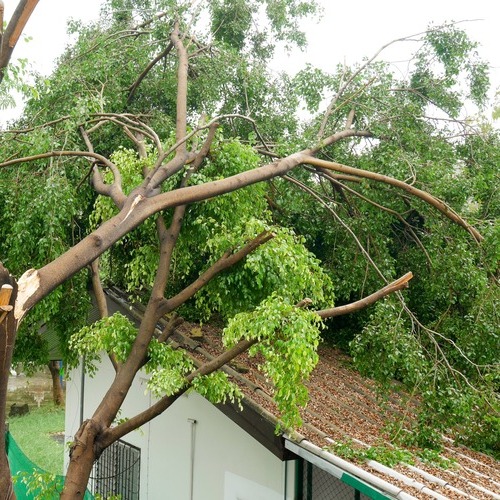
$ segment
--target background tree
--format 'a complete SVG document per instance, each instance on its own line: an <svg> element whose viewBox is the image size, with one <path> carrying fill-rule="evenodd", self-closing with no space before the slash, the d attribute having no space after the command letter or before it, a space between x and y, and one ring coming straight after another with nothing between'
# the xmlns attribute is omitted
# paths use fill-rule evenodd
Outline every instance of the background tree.
<svg viewBox="0 0 500 500"><path fill-rule="evenodd" d="M13 285L13 309L0 325L7 343L1 353L8 362L21 319L35 330L42 321L77 321L83 317L80 307L85 276L77 273L89 265L98 298L101 278L122 285L145 301L146 311L138 331L120 317L107 318L104 306L102 321L72 337L68 354L85 354L89 362L103 350L110 352L117 373L102 403L76 435L63 498L82 496L93 463L112 442L164 411L190 387L215 401L238 397L238 391L216 369L245 350L265 356L264 368L277 387L275 395L284 427L300 425L299 409L307 400L301 385L315 365L320 329L327 340L351 345L360 368L380 367L373 375L385 381L393 377L423 389L423 426L434 431L448 422L432 413L432 401L459 402L462 421L495 423L495 316L496 287L495 192L486 180L495 175L492 158L497 142L486 142L478 129L458 120L460 103L470 97L481 105L487 85L484 65L473 58L473 45L454 26L422 33L418 61L408 79L395 78L388 65L370 60L355 68L340 67L331 76L309 67L292 78L267 74L264 63L278 40L303 43L296 21L312 7L293 1L265 1L269 29L260 30L258 2L203 2L211 21L209 32L197 28L203 11L189 11L173 2L161 2L161 13L150 19L147 1L106 2L100 24L72 27L79 34L76 44L62 56L52 78L37 85L37 99L31 100L16 129L3 134L0 196L9 208L0 225L2 248L2 282ZM207 365L197 366L187 354L170 349L168 339L179 320L174 312L193 318L222 317L227 351ZM115 425L117 413L138 369L148 370L158 402L146 411ZM358 309L396 291L397 300L384 302L352 322L327 324L325 319ZM411 276L398 279L418 262L418 298L398 294ZM301 99L316 116L302 127L295 112ZM488 448L491 433L471 432L477 443ZM1 491L8 491L10 476L4 461L0 481ZM324 113L317 113L325 93L336 95ZM478 207L475 230L460 214L472 215L470 207ZM155 333L156 323L166 315L170 320L161 335ZM462 75L467 75L469 85L460 87ZM66 340L72 329L59 329ZM444 390L457 397L442 398ZM474 272L470 281L463 272Z"/></svg>

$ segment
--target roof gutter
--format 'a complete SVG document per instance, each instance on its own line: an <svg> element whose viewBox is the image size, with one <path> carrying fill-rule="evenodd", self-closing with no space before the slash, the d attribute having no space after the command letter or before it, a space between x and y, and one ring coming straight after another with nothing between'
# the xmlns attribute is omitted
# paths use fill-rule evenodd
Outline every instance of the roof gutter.
<svg viewBox="0 0 500 500"><path fill-rule="evenodd" d="M285 436L285 448L344 482L364 494L376 500L390 499L411 500L416 500L416 498L406 493L400 488L377 477L351 463L344 460L304 439L299 443L292 441L289 436Z"/></svg>

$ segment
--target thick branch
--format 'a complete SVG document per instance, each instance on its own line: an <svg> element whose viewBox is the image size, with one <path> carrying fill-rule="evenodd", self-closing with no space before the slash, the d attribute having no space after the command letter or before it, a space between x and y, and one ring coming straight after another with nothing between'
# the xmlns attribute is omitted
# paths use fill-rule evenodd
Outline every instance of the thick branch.
<svg viewBox="0 0 500 500"><path fill-rule="evenodd" d="M219 126L218 122L213 122L209 128L209 131L206 139L201 149L198 153L193 163L192 168L197 170L201 165L204 159L206 158L210 151L210 148L215 137L216 131Z"/></svg>
<svg viewBox="0 0 500 500"><path fill-rule="evenodd" d="M144 189L136 189L128 197L124 205L118 214L105 222L92 233L59 257L46 265L38 271L32 270L27 271L20 280L26 286L19 300L17 316L18 320L37 303L63 282L94 260L130 231L139 225L150 216L164 209L203 200L226 193L285 174L300 164L301 158L300 154L294 154L278 162L270 164L226 178L222 180L212 181L205 184L189 186L148 198L144 197Z"/></svg>
<svg viewBox="0 0 500 500"><path fill-rule="evenodd" d="M0 35L0 82L2 81L5 75L5 69L9 63L16 45L22 32L35 8L39 0L20 0L16 9L11 19L10 20L4 33ZM3 30L3 1L1 5L1 15L2 19L1 24Z"/></svg>
<svg viewBox="0 0 500 500"><path fill-rule="evenodd" d="M181 396L190 388L186 386L171 396L166 396L155 403L146 410L132 417L120 424L103 432L99 439L99 446L103 449L130 432L142 426L164 412L167 409Z"/></svg>
<svg viewBox="0 0 500 500"><path fill-rule="evenodd" d="M184 319L177 315L177 313L172 314L167 323L158 337L157 340L160 343L165 343L170 337L174 332L177 327L184 322Z"/></svg>
<svg viewBox="0 0 500 500"><path fill-rule="evenodd" d="M193 381L197 377L204 376L214 372L235 358L240 354L246 351L258 341L253 339L251 340L243 340L228 350L204 364L187 376L185 386L173 395L164 397L147 409L115 427L104 432L100 441L100 445L106 446L148 422L165 411L169 407L183 394L189 389Z"/></svg>
<svg viewBox="0 0 500 500"><path fill-rule="evenodd" d="M399 291L408 287L408 282L412 279L413 275L410 271L400 278L390 283L381 289L366 297L352 303L323 310L320 310L316 312L322 319L343 315L358 311L367 307L373 304L382 298L392 293Z"/></svg>

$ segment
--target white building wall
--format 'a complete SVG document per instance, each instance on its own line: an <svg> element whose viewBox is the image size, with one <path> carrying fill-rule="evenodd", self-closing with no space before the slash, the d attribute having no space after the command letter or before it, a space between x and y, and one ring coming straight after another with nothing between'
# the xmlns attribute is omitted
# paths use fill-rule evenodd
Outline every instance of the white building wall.
<svg viewBox="0 0 500 500"><path fill-rule="evenodd" d="M205 399L194 392L181 397L163 414L142 428L127 435L123 440L141 449L141 500L276 500L285 498L286 465ZM94 378L85 377L84 390L84 419L90 417L108 388L114 372L111 363L104 359L102 366ZM66 439L70 441L78 428L80 419L81 370L74 370L67 385L66 410ZM145 378L139 378L128 395L119 418L129 417L148 407L152 397L146 390ZM289 485L287 498L293 498L292 489Z"/></svg>

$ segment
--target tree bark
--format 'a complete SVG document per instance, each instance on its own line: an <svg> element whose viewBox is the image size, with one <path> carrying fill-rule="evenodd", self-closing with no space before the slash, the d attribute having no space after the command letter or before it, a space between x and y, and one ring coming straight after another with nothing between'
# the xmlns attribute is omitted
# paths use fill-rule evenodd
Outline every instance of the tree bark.
<svg viewBox="0 0 500 500"><path fill-rule="evenodd" d="M13 53L14 49L23 30L39 0L20 0L14 13L4 32L3 31L3 16L4 6L2 1L0 1L0 17L1 21L0 28L0 83L3 79L5 74L5 69L9 63Z"/></svg>
<svg viewBox="0 0 500 500"><path fill-rule="evenodd" d="M64 402L64 393L61 381L60 374L60 369L59 362L55 360L51 360L48 364L49 369L51 374L52 382L53 401L56 406L61 406Z"/></svg>
<svg viewBox="0 0 500 500"><path fill-rule="evenodd" d="M86 491L88 480L90 476L94 462L98 457L95 444L100 431L100 426L92 419L84 422L76 435L70 454L70 460L69 469L72 472L67 474L63 491L60 496L61 500L68 500L83 499Z"/></svg>
<svg viewBox="0 0 500 500"><path fill-rule="evenodd" d="M8 387L8 381L10 373L10 369L17 330L17 322L12 311L0 311L0 492L6 500L13 500L16 498L13 490L11 474L6 452L6 425L5 421L6 411L6 403ZM8 301L7 304L1 304L5 310L14 305L17 294L17 284L13 278L0 262L0 288L7 284L7 289L12 287L11 292L2 295Z"/></svg>

